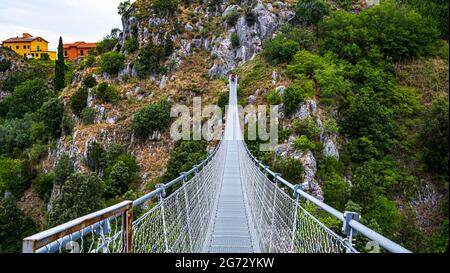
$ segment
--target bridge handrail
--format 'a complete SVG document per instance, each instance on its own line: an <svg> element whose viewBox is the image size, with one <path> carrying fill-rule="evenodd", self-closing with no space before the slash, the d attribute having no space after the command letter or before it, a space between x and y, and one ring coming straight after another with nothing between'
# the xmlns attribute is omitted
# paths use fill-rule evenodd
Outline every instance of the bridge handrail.
<svg viewBox="0 0 450 273"><path fill-rule="evenodd" d="M253 155L250 151L244 142L244 146L248 154L255 163L279 182L285 185L295 193L300 195L305 199L309 201L336 218L342 222L346 222L345 214L321 201L320 200L305 192L300 188L281 177L279 174L271 170ZM347 222L351 228L365 236L370 239L376 242L382 247L390 252L395 253L412 253L409 250L396 243L355 220L351 220Z"/></svg>

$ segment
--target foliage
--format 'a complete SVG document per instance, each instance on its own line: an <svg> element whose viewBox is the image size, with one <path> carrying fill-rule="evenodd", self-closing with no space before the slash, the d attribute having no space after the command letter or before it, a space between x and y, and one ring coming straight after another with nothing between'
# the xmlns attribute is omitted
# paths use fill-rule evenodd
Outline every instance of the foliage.
<svg viewBox="0 0 450 273"><path fill-rule="evenodd" d="M117 52L115 52L111 51L106 53L101 56L99 63L100 63L101 71L107 73L111 75L116 75L119 71L124 65L124 60L125 60L124 56Z"/></svg>
<svg viewBox="0 0 450 273"><path fill-rule="evenodd" d="M118 41L118 39L116 38L107 38L109 37L105 38L102 41L98 42L95 49L96 53L100 54L104 54L113 50L116 45Z"/></svg>
<svg viewBox="0 0 450 273"><path fill-rule="evenodd" d="M302 120L298 119L294 120L293 124L292 125L294 132L298 135L304 135L310 139L313 140L318 140L320 136L320 129L317 125L315 120L311 117L307 117L307 118Z"/></svg>
<svg viewBox="0 0 450 273"><path fill-rule="evenodd" d="M422 150L422 159L429 169L434 171L448 180L448 172L449 150L448 142L449 130L449 104L447 99L436 99L433 103L431 108L426 111L423 123L419 131L419 137Z"/></svg>
<svg viewBox="0 0 450 273"><path fill-rule="evenodd" d="M110 85L106 82L102 82L97 86L96 91L96 97L102 102L116 104L119 100L119 93L117 89L112 85Z"/></svg>
<svg viewBox="0 0 450 273"><path fill-rule="evenodd" d="M106 180L106 189L105 194L108 198L119 196L127 192L129 185L132 181L133 177L129 169L126 164L122 161L118 161L117 163L113 165L109 175L108 180Z"/></svg>
<svg viewBox="0 0 450 273"><path fill-rule="evenodd" d="M24 149L31 145L30 136L30 130L36 119L35 115L28 114L27 113L23 119L15 119L7 120L0 125L0 154L8 155L12 155L20 153Z"/></svg>
<svg viewBox="0 0 450 273"><path fill-rule="evenodd" d="M72 118L66 115L64 115L62 121L61 126L62 134L65 136L67 136L71 135L73 130L74 126Z"/></svg>
<svg viewBox="0 0 450 273"><path fill-rule="evenodd" d="M240 44L239 36L238 36L237 32L233 32L231 35L231 45L234 47L238 47Z"/></svg>
<svg viewBox="0 0 450 273"><path fill-rule="evenodd" d="M94 76L92 74L87 76L86 75L86 79L85 77L83 81L83 86L88 87L86 88L91 88L97 85L97 82Z"/></svg>
<svg viewBox="0 0 450 273"><path fill-rule="evenodd" d="M334 174L330 174L327 178L323 183L323 188L324 199L327 204L335 208L340 209L344 208L345 204L346 204L350 194L350 189L348 183L345 182L340 175Z"/></svg>
<svg viewBox="0 0 450 273"><path fill-rule="evenodd" d="M167 51L164 45L156 44L149 42L139 51L136 67L139 77L143 77L152 73L161 73L164 69L163 64L167 59L167 57L173 52Z"/></svg>
<svg viewBox="0 0 450 273"><path fill-rule="evenodd" d="M291 40L285 38L281 35L277 35L275 38L267 40L264 44L264 48L262 54L266 60L273 63L273 64L277 64L284 63L290 60L295 53L300 50L300 45L297 41Z"/></svg>
<svg viewBox="0 0 450 273"><path fill-rule="evenodd" d="M22 211L18 208L16 204L16 200L12 197L5 197L7 198L0 197L0 253L17 253L21 252L22 246L22 239L35 233L37 229L33 221L29 218L24 215Z"/></svg>
<svg viewBox="0 0 450 273"><path fill-rule="evenodd" d="M305 135L301 135L295 142L295 148L302 151L310 150L314 150L316 148L316 144L312 141Z"/></svg>
<svg viewBox="0 0 450 273"><path fill-rule="evenodd" d="M50 199L50 195L53 188L53 186L55 179L55 173L51 172L49 172L51 173L38 175L32 182L32 187L34 191L38 194L40 198L46 202Z"/></svg>
<svg viewBox="0 0 450 273"><path fill-rule="evenodd" d="M69 155L64 153L61 156L55 167L54 172L55 176L54 183L57 185L63 185L66 180L70 175L74 173L75 170L73 161L69 156Z"/></svg>
<svg viewBox="0 0 450 273"><path fill-rule="evenodd" d="M58 51L58 56L56 62L55 69L55 73L54 86L56 91L58 91L64 88L65 86L65 72L66 68L64 60L64 49L62 37L61 36L59 40Z"/></svg>
<svg viewBox="0 0 450 273"><path fill-rule="evenodd" d="M302 165L301 161L293 158L288 158L285 160L278 159L273 162L273 167L275 171L280 173L283 178L295 184L296 183L302 182L304 173L303 165Z"/></svg>
<svg viewBox="0 0 450 273"><path fill-rule="evenodd" d="M125 0L127 1L120 2L118 8L118 14L122 16L126 14L129 10L131 6L131 4L130 0Z"/></svg>
<svg viewBox="0 0 450 273"><path fill-rule="evenodd" d="M178 10L179 0L152 0L151 3L153 10L158 14L164 16L173 16Z"/></svg>
<svg viewBox="0 0 450 273"><path fill-rule="evenodd" d="M87 107L88 91L86 88L82 87L78 89L70 99L69 103L72 110L75 115L80 116L81 113L83 109Z"/></svg>
<svg viewBox="0 0 450 273"><path fill-rule="evenodd" d="M406 7L397 5L391 1L385 1L381 5L362 11L359 15L338 11L330 18L326 20L320 25L321 49L324 51L330 50L336 53L342 58L354 63L364 58L374 61L379 61L381 56L389 57L396 60L430 53L433 49L439 34L434 23L424 18L418 13L409 9Z"/></svg>
<svg viewBox="0 0 450 273"><path fill-rule="evenodd" d="M287 66L286 72L289 76L294 77L298 75L305 75L309 77L313 76L315 70L324 68L329 64L328 60L318 55L313 54L305 50L301 50L295 54L291 64Z"/></svg>
<svg viewBox="0 0 450 273"><path fill-rule="evenodd" d="M94 175L89 176L79 173L73 173L67 180L61 189L61 193L54 203L53 209L49 216L49 226L55 226L69 221L85 215L102 208L104 203L102 197L104 190L104 183L100 178Z"/></svg>
<svg viewBox="0 0 450 273"><path fill-rule="evenodd" d="M195 165L201 163L201 161L205 159L207 155L207 142L204 140L199 141L191 140L189 141L180 141L176 143L174 149L171 151L166 170L164 174L160 177L160 181L164 183L168 182L180 176L180 172L185 172L191 169Z"/></svg>
<svg viewBox="0 0 450 273"><path fill-rule="evenodd" d="M328 5L325 1L321 0L300 0L294 5L293 9L295 13L296 18L298 22L304 25L317 25L323 18L329 14L329 10Z"/></svg>
<svg viewBox="0 0 450 273"><path fill-rule="evenodd" d="M165 129L169 125L170 119L170 112L168 100L164 99L158 103L154 103L143 107L133 114L131 128L137 138L144 139L149 137L152 133L156 131Z"/></svg>
<svg viewBox="0 0 450 273"><path fill-rule="evenodd" d="M225 18L224 18L228 25L231 26L235 26L240 16L240 14L236 9L232 9L231 11L226 14Z"/></svg>
<svg viewBox="0 0 450 273"><path fill-rule="evenodd" d="M8 71L11 67L12 64L10 60L4 59L3 58L0 62L0 72L3 72L1 73Z"/></svg>
<svg viewBox="0 0 450 273"><path fill-rule="evenodd" d="M139 49L139 43L137 39L138 38L131 37L133 38L127 38L124 44L124 49L129 53L133 53L137 50Z"/></svg>
<svg viewBox="0 0 450 273"><path fill-rule="evenodd" d="M266 99L267 103L269 103L271 105L278 105L282 103L283 102L283 98L279 93L278 91L274 89L267 94Z"/></svg>
<svg viewBox="0 0 450 273"><path fill-rule="evenodd" d="M33 112L37 111L48 98L49 94L46 83L41 79L34 79L32 80L28 80L17 86L14 90L12 95L4 99L3 104L7 106L7 118L21 118L27 113Z"/></svg>
<svg viewBox="0 0 450 273"><path fill-rule="evenodd" d="M0 194L3 196L6 191L11 192L15 197L20 197L22 193L26 188L26 182L23 175L23 165L20 160L8 158L0 157Z"/></svg>
<svg viewBox="0 0 450 273"><path fill-rule="evenodd" d="M313 95L314 91L313 86L313 82L309 80L305 79L297 81L286 89L283 99L284 105L284 110L287 115L291 115L297 111L299 105L309 96Z"/></svg>
<svg viewBox="0 0 450 273"><path fill-rule="evenodd" d="M102 170L105 165L105 153L106 153L104 149L98 142L94 141L88 145L86 155L85 162L88 167L93 171L98 173Z"/></svg>
<svg viewBox="0 0 450 273"><path fill-rule="evenodd" d="M84 125L88 125L94 123L96 113L94 109L89 107L86 107L81 111L80 116L81 121Z"/></svg>
<svg viewBox="0 0 450 273"><path fill-rule="evenodd" d="M62 101L58 98L52 98L45 102L42 106L39 111L39 119L43 122L45 131L49 138L58 138L61 134L62 130L61 129L61 124L63 119L64 113L64 105Z"/></svg>

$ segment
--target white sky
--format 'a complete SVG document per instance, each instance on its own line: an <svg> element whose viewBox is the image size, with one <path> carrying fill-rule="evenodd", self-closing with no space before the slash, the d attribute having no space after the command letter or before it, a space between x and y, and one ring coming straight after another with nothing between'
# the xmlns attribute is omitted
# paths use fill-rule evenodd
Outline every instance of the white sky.
<svg viewBox="0 0 450 273"><path fill-rule="evenodd" d="M25 32L29 33L35 36L40 36L49 41L49 49L54 50L57 48L59 36L62 36L64 43L72 43L77 41L96 42L100 40L109 33L112 28L122 28L121 19L117 12L117 7L122 0L0 0L0 42L12 37L21 36Z"/></svg>

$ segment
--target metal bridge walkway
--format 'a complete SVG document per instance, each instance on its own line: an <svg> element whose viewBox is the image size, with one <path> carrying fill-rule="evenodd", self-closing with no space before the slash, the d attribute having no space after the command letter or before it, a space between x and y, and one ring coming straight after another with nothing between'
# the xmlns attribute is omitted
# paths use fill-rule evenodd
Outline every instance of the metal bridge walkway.
<svg viewBox="0 0 450 273"><path fill-rule="evenodd" d="M224 170L217 203L217 207L212 225L212 232L208 240L207 253L250 253L255 252L251 238L249 222L242 183L239 156L239 141L242 141L242 135L238 117L237 102L237 86L236 82L230 81L230 100L225 133L225 140L226 150Z"/></svg>

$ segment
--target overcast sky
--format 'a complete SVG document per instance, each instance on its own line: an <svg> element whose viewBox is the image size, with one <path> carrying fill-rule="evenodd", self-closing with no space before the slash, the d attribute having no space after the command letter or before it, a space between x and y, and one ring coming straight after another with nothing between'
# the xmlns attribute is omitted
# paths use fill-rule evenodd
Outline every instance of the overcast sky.
<svg viewBox="0 0 450 273"><path fill-rule="evenodd" d="M98 41L110 32L111 28L122 28L121 19L117 12L117 7L122 0L0 0L0 41L13 37L20 36L25 32L29 33L35 36L41 36L50 42L49 49L54 50L57 48L59 36L63 37L64 43L72 43L77 41L94 42Z"/></svg>

